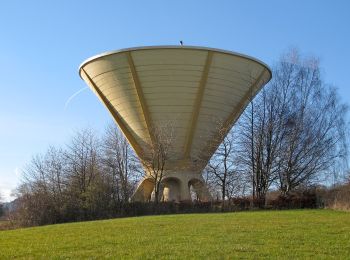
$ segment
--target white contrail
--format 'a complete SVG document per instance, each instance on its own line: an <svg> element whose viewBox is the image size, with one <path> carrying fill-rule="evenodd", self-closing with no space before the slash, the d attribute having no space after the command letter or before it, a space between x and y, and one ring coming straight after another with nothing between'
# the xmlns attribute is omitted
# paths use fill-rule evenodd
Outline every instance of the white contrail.
<svg viewBox="0 0 350 260"><path fill-rule="evenodd" d="M65 111L67 107L73 98L75 97L89 87L84 87L82 88L70 96L65 103L64 109Z"/></svg>

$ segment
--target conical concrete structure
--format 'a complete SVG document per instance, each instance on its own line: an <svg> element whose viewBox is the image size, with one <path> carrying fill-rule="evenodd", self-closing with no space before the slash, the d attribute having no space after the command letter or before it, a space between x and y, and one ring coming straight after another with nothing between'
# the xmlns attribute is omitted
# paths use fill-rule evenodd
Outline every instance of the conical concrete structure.
<svg viewBox="0 0 350 260"><path fill-rule="evenodd" d="M210 198L204 183L201 173L210 158L251 99L271 78L271 71L263 62L248 56L228 51L202 47L182 46L156 46L133 48L110 52L95 56L84 62L80 67L79 72L81 77L96 94L109 111L137 154L143 162L150 162L150 147L160 140L156 138L154 130L164 125L172 125L172 144L169 149L162 182L164 200L186 201L191 199L190 188L191 184L200 200L204 201ZM132 199L139 201L149 201L153 188L152 178L144 177Z"/></svg>

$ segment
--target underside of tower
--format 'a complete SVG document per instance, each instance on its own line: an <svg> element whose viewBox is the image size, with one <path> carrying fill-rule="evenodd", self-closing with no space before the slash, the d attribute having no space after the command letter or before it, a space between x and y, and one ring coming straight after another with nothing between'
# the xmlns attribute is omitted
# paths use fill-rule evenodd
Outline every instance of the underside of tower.
<svg viewBox="0 0 350 260"><path fill-rule="evenodd" d="M152 163L154 151L154 147L159 147L160 142L167 142L167 159L164 165L164 171L161 181L161 196L164 201L190 201L192 190L199 200L206 201L211 198L201 174L208 161L249 102L256 94L271 78L271 72L267 65L254 58L233 52L209 48L186 46L156 46L125 49L106 53L90 58L81 65L79 71L81 77L88 84L108 110L145 166ZM150 201L154 192L155 179L150 168L145 167L147 175L140 183L133 197L134 201Z"/></svg>

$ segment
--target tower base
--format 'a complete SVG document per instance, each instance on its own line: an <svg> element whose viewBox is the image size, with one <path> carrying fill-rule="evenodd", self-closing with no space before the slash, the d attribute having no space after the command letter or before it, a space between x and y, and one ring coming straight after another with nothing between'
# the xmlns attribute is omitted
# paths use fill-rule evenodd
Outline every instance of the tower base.
<svg viewBox="0 0 350 260"><path fill-rule="evenodd" d="M165 174L161 182L161 188L160 201L188 202L195 200L206 202L211 200L211 196L207 188L203 178L201 174L195 173L184 173L166 173ZM146 176L139 184L134 194L131 199L133 201L144 202L148 202L154 200L154 181L151 176Z"/></svg>

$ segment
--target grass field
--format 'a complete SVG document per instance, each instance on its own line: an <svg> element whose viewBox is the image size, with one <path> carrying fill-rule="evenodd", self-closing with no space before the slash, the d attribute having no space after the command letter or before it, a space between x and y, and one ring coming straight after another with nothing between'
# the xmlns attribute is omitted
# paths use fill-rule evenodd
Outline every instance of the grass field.
<svg viewBox="0 0 350 260"><path fill-rule="evenodd" d="M230 258L328 258L344 259L350 258L350 213L327 210L291 210L289 211L266 211L214 214L199 214L154 216L130 218L56 225L7 231L0 231L0 259L13 258L30 258L34 259L61 258L68 258L72 259L83 258L97 259L104 258L118 258L161 259L213 258L217 259Z"/></svg>

